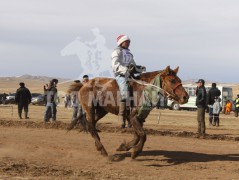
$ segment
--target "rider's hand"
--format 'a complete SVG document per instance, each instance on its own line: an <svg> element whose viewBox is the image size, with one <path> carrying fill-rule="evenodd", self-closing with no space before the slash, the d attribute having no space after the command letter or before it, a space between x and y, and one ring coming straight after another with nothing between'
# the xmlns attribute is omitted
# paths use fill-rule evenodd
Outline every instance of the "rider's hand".
<svg viewBox="0 0 239 180"><path fill-rule="evenodd" d="M145 66L141 66L142 71L146 72L146 67Z"/></svg>
<svg viewBox="0 0 239 180"><path fill-rule="evenodd" d="M130 74L134 72L135 71L135 67L134 64L130 64L128 67L128 71Z"/></svg>

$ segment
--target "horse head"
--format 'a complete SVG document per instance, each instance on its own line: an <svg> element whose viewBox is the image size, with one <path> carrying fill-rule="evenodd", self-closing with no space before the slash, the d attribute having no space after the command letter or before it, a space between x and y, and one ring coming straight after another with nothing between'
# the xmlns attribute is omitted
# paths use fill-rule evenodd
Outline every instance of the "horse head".
<svg viewBox="0 0 239 180"><path fill-rule="evenodd" d="M162 71L161 75L162 89L166 92L168 93L169 98L171 98L173 99L180 104L184 104L188 102L189 97L188 93L187 93L182 85L181 80L177 75L179 68L178 66L175 70L170 69L170 66L167 66L165 70Z"/></svg>

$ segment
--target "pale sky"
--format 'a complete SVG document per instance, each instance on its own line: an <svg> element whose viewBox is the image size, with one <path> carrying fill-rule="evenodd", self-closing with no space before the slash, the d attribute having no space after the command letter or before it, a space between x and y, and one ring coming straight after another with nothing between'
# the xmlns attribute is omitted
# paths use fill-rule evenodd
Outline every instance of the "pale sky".
<svg viewBox="0 0 239 180"><path fill-rule="evenodd" d="M98 28L106 40L106 47L113 50L116 46L116 39L119 34L127 34L131 39L131 44L130 48L134 56L136 63L147 67L147 71L151 71L164 69L168 64L173 68L180 67L179 76L182 80L203 78L207 80L218 82L231 82L238 83L239 47L239 0L133 0L129 1L125 0L100 0L102 1L85 0L0 0L0 76L19 76L25 74L50 76L75 79L80 73L81 69L78 57L74 55L70 56L62 56L61 51L65 46L74 40L79 37L84 41L93 41L94 37L91 31L92 28ZM111 65L110 52L107 60Z"/></svg>

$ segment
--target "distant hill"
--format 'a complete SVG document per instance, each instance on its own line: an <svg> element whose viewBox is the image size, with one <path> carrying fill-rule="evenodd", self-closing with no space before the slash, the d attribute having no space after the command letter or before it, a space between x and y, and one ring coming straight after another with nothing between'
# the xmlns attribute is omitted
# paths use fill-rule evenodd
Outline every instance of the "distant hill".
<svg viewBox="0 0 239 180"><path fill-rule="evenodd" d="M196 85L196 82L199 80L197 79L191 79L187 80L184 80L182 81L185 86L186 84L189 85ZM228 83L218 82L214 82L215 83L220 86L230 86L228 87L238 86L238 83ZM205 78L205 84L210 86L213 82L211 82L213 81L207 80Z"/></svg>
<svg viewBox="0 0 239 180"><path fill-rule="evenodd" d="M16 78L20 79L33 80L36 80L44 82L49 82L50 80L55 78L59 80L59 82L68 81L69 79L58 78L54 77L42 76L34 76L26 74L18 77Z"/></svg>
<svg viewBox="0 0 239 180"><path fill-rule="evenodd" d="M34 76L26 74L21 76L15 77L0 77L0 93L7 92L5 93L15 92L18 87L19 89L19 84L20 82L24 82L26 85L31 91L32 92L42 92L43 90L43 86L48 83L51 79L55 78L59 80L59 84L58 85L59 91L66 91L69 85L72 81L68 79L59 78L55 77L41 76Z"/></svg>

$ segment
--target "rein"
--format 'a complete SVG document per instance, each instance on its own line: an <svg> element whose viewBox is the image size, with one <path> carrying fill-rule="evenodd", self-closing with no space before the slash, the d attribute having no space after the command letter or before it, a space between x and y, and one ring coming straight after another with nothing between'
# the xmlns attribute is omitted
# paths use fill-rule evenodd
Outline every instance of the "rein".
<svg viewBox="0 0 239 180"><path fill-rule="evenodd" d="M169 93L163 89L155 85L148 83L142 82L144 81L139 81L135 79L131 76L130 75L130 79L137 83L138 84L145 86L148 86L153 87L165 92L167 95L168 98L170 95L170 93ZM162 95L160 91L159 93Z"/></svg>
<svg viewBox="0 0 239 180"><path fill-rule="evenodd" d="M181 85L182 85L182 83L178 83L172 90L173 94L171 94L160 87L157 86L149 83L144 83L146 82L139 81L135 79L131 76L130 75L130 79L131 79L138 84L145 86L148 86L156 88L162 91L168 95L166 96L167 98L171 97L175 97L175 93L174 93L177 88ZM160 91L159 93L162 95L162 94Z"/></svg>

